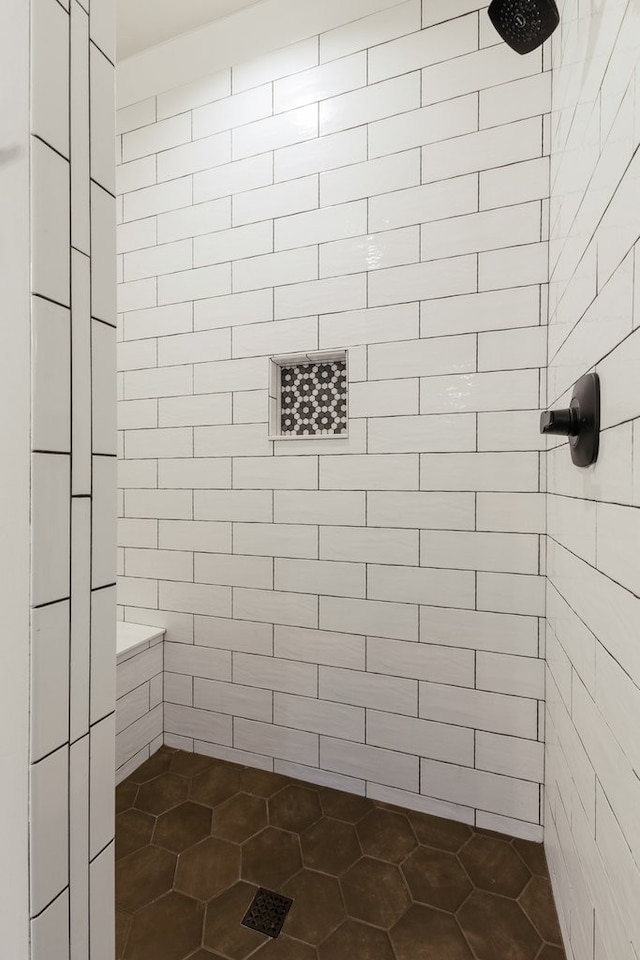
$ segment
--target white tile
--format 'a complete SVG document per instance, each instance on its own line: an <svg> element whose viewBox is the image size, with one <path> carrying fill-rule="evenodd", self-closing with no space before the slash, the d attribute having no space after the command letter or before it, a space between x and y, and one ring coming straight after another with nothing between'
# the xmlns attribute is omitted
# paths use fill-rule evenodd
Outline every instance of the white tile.
<svg viewBox="0 0 640 960"><path fill-rule="evenodd" d="M287 727L333 737L339 737L358 742L364 742L365 732L365 710L342 704L315 699L276 693L274 697L274 723Z"/></svg>
<svg viewBox="0 0 640 960"><path fill-rule="evenodd" d="M92 859L112 841L114 830L115 808L114 774L115 768L115 717L111 716L92 726L90 740L90 835L89 854Z"/></svg>
<svg viewBox="0 0 640 960"><path fill-rule="evenodd" d="M538 622L536 616L528 616L494 613L472 610L460 610L435 606L421 608L421 637L423 641L451 646L516 654L526 656L536 656L538 652Z"/></svg>
<svg viewBox="0 0 640 960"><path fill-rule="evenodd" d="M90 864L89 871L90 905L90 955L97 960L110 960L115 948L115 926L111 904L113 899L115 887L114 874L114 848L111 844Z"/></svg>
<svg viewBox="0 0 640 960"><path fill-rule="evenodd" d="M363 600L325 597L320 599L320 628L330 631L345 631L366 635L377 635L393 639L408 640L417 640L418 630L417 608L404 604Z"/></svg>
<svg viewBox="0 0 640 960"><path fill-rule="evenodd" d="M32 48L31 100L31 132L49 144L66 157L69 155L69 16L55 0L41 0L34 4L31 26Z"/></svg>
<svg viewBox="0 0 640 960"><path fill-rule="evenodd" d="M148 682L155 676L162 672L163 658L163 645L159 644L139 653L122 663L118 664L117 675L117 686L118 700L136 689L141 685Z"/></svg>
<svg viewBox="0 0 640 960"><path fill-rule="evenodd" d="M236 261L232 266L233 284L234 292L278 286L285 284L318 279L318 254L314 246L301 249L271 254ZM291 346L292 352L298 348ZM257 349L254 353L261 352Z"/></svg>
<svg viewBox="0 0 640 960"><path fill-rule="evenodd" d="M348 458L327 456L320 458L320 488L334 490L418 490L418 457L407 455L405 456L352 456Z"/></svg>
<svg viewBox="0 0 640 960"><path fill-rule="evenodd" d="M273 589L273 561L267 557L248 557L225 554L195 554L194 559L194 582L233 586L241 586L262 589Z"/></svg>
<svg viewBox="0 0 640 960"><path fill-rule="evenodd" d="M195 632L196 640L199 644L242 652L271 655L273 644L272 637L273 629L272 625L238 620L195 616Z"/></svg>
<svg viewBox="0 0 640 960"><path fill-rule="evenodd" d="M322 594L338 596L364 598L366 594L365 571L365 564L341 563L325 561L276 559L275 564L275 588L279 590L306 593L316 592Z"/></svg>
<svg viewBox="0 0 640 960"><path fill-rule="evenodd" d="M226 490L217 492L203 491L194 491L194 515L197 520L229 520L253 522L270 522L272 518L272 497L269 491L247 491Z"/></svg>
<svg viewBox="0 0 640 960"><path fill-rule="evenodd" d="M272 116L272 89L270 84L265 84L248 91L237 94L193 110L193 135L196 139L215 133L244 125L265 117Z"/></svg>
<svg viewBox="0 0 640 960"><path fill-rule="evenodd" d="M539 241L541 232L540 203L534 203L519 205L457 217L444 222L440 221L423 225L421 233L421 255L423 260L430 260L450 256L458 256L486 250L530 244Z"/></svg>
<svg viewBox="0 0 640 960"><path fill-rule="evenodd" d="M93 319L91 344L92 360L91 368L92 384L92 445L94 453L116 455L116 332L114 328Z"/></svg>
<svg viewBox="0 0 640 960"><path fill-rule="evenodd" d="M93 317L115 326L116 320L116 281L115 266L116 260L115 205L112 196L92 181L91 190L91 242L92 246L91 267L91 312Z"/></svg>
<svg viewBox="0 0 640 960"><path fill-rule="evenodd" d="M339 60L329 65L318 66L277 81L274 85L274 108L277 113L320 101L366 85L367 81L366 56L363 52Z"/></svg>
<svg viewBox="0 0 640 960"><path fill-rule="evenodd" d="M448 455L436 454L426 454L422 456L421 488L425 490L462 490L504 492L538 492L538 456L533 453L501 453L469 454L461 453Z"/></svg>
<svg viewBox="0 0 640 960"><path fill-rule="evenodd" d="M165 460L159 463L159 486L166 488L183 488L192 489L203 488L207 489L218 488L227 488L231 481L231 462L223 458L215 459L185 460Z"/></svg>
<svg viewBox="0 0 640 960"><path fill-rule="evenodd" d="M69 163L40 141L34 138L31 147L31 194L32 252L31 275L32 291L69 307L70 263L69 245L70 241L69 206Z"/></svg>
<svg viewBox="0 0 640 960"><path fill-rule="evenodd" d="M540 72L541 56L539 52L526 58L514 57L512 51L506 45L500 44L499 46L478 50L456 58L426 67L423 71L423 98L425 103L441 101L445 92L447 99L473 91L481 90Z"/></svg>
<svg viewBox="0 0 640 960"><path fill-rule="evenodd" d="M31 868L30 873L31 911L36 916L68 885L69 856L68 852L69 830L68 748L63 747L31 767L30 801Z"/></svg>
<svg viewBox="0 0 640 960"><path fill-rule="evenodd" d="M271 117L253 122L234 129L232 135L232 154L234 160L241 159L318 137L318 111L316 105L312 104Z"/></svg>
<svg viewBox="0 0 640 960"><path fill-rule="evenodd" d="M130 577L145 577L159 579L188 581L193 579L193 556L189 553L171 550L167 551L148 549L127 548L125 552L125 567L126 575Z"/></svg>
<svg viewBox="0 0 640 960"><path fill-rule="evenodd" d="M223 70L219 72L195 81L193 83L185 84L159 95L157 99L158 119L166 118L185 111L201 106L230 95L231 91L231 70Z"/></svg>
<svg viewBox="0 0 640 960"><path fill-rule="evenodd" d="M317 627L318 617L317 609L318 603L317 596L298 593L290 593L281 591L275 592L238 588L234 588L234 615L244 619L264 622L306 627Z"/></svg>
<svg viewBox="0 0 640 960"><path fill-rule="evenodd" d="M369 448L372 453L398 453L415 451L446 452L473 450L475 446L475 417L471 413L464 414L456 413L452 415L390 417L371 420L369 426Z"/></svg>
<svg viewBox="0 0 640 960"><path fill-rule="evenodd" d="M156 154L162 151L191 140L191 118L187 112L177 116L146 125L123 135L123 160L128 161L144 156Z"/></svg>
<svg viewBox="0 0 640 960"><path fill-rule="evenodd" d="M322 737L320 748L321 766L325 769L406 790L417 791L419 781L418 758L380 748L358 744L343 740Z"/></svg>
<svg viewBox="0 0 640 960"><path fill-rule="evenodd" d="M145 338L150 338L188 332L192 329L192 304L176 304L162 307L154 307L144 310L130 312L125 315L124 324L125 338L135 340Z"/></svg>
<svg viewBox="0 0 640 960"><path fill-rule="evenodd" d="M416 186L420 183L420 158L418 150L410 150L390 156L371 160L364 163L354 164L338 170L329 171L320 174L320 200L322 206L333 205Z"/></svg>
<svg viewBox="0 0 640 960"><path fill-rule="evenodd" d="M398 5L323 33L320 38L320 59L323 63L384 42L420 29L421 25L420 4L415 0L411 0Z"/></svg>
<svg viewBox="0 0 640 960"><path fill-rule="evenodd" d="M317 460L311 456L287 461L276 458L239 458L234 463L233 484L235 488L255 489L296 490L315 489L318 485ZM301 522L314 522L305 517Z"/></svg>
<svg viewBox="0 0 640 960"><path fill-rule="evenodd" d="M69 815L73 828L70 835L69 862L70 958L78 960L87 955L89 944L89 878L87 865L89 860L89 737L86 736L71 745L70 752L69 791Z"/></svg>
<svg viewBox="0 0 640 960"><path fill-rule="evenodd" d="M31 921L31 944L33 960L68 960L70 947L69 891L65 891L37 917Z"/></svg>
<svg viewBox="0 0 640 960"><path fill-rule="evenodd" d="M466 608L472 608L475 600L475 584L474 575L471 571L404 568L380 565L369 567L368 578L368 597L373 600L384 600L399 603L426 603ZM373 628L369 632L375 634L377 629ZM399 639L411 639L411 637L402 637Z"/></svg>
<svg viewBox="0 0 640 960"><path fill-rule="evenodd" d="M374 306L410 302L418 300L445 298L444 303L461 300L461 295L475 291L477 286L477 268L475 256L462 256L449 259L387 269L373 273L368 277L369 305ZM422 333L428 337L437 331L426 330ZM447 332L466 332L461 330L452 330Z"/></svg>
<svg viewBox="0 0 640 960"><path fill-rule="evenodd" d="M486 811L536 822L539 817L539 788L537 784L525 782L518 779L509 778L423 758L421 762L422 783L427 784L426 791L433 796L458 803L475 802L477 806Z"/></svg>
<svg viewBox="0 0 640 960"><path fill-rule="evenodd" d="M476 50L478 46L478 22L475 13L456 18L408 35L400 39L380 45L370 52L369 61L369 82L382 80L410 70L424 68L432 64L443 62L457 58Z"/></svg>
<svg viewBox="0 0 640 960"><path fill-rule="evenodd" d="M320 531L320 558L326 560L374 563L386 562L396 564L415 565L418 561L418 539L416 531L408 530L338 527L323 527Z"/></svg>
<svg viewBox="0 0 640 960"><path fill-rule="evenodd" d="M223 133L186 143L161 152L157 154L157 173L159 182L173 179L203 170L207 170L229 162L231 158L231 136L227 133Z"/></svg>
<svg viewBox="0 0 640 960"><path fill-rule="evenodd" d="M436 104L378 121L369 125L369 157L377 157L468 134L477 130L478 122L477 96L474 94L441 104Z"/></svg>
<svg viewBox="0 0 640 960"><path fill-rule="evenodd" d="M422 163L422 182L427 183L502 166L541 157L541 122L539 118L525 120L468 134L452 140L427 145L423 150Z"/></svg>
<svg viewBox="0 0 640 960"><path fill-rule="evenodd" d="M156 184L156 156L149 156L118 165L116 172L116 191L119 196L123 194ZM128 225L123 224L118 229L118 237ZM119 242L119 252L121 252L121 246ZM145 246L142 242L139 246Z"/></svg>
<svg viewBox="0 0 640 960"><path fill-rule="evenodd" d="M274 649L275 656L286 660L301 661L360 670L364 670L366 656L365 637L285 626L275 626Z"/></svg>
<svg viewBox="0 0 640 960"><path fill-rule="evenodd" d="M117 134L122 134L132 130L155 122L156 118L156 105L155 98L154 97L132 104L126 107L120 108L116 111L117 124L116 130Z"/></svg>
<svg viewBox="0 0 640 960"><path fill-rule="evenodd" d="M516 696L536 698L540 700L544 698L544 673L545 665L544 660L511 656L502 654L488 653L478 653L476 658L477 666L476 684L477 688Z"/></svg>
<svg viewBox="0 0 640 960"><path fill-rule="evenodd" d="M198 238L194 242L194 265L199 266L207 264L241 260L248 257L255 257L261 254L271 253L273 249L273 228L270 223L264 222L208 234ZM234 290L240 289L234 283Z"/></svg>
<svg viewBox="0 0 640 960"><path fill-rule="evenodd" d="M34 610L31 623L31 681L32 699L31 722L31 761L35 762L60 747L69 738L69 667L70 651L69 628L69 602L65 601Z"/></svg>
<svg viewBox="0 0 640 960"><path fill-rule="evenodd" d="M225 425L209 427L199 427L194 429L194 452L196 457L221 456L271 456L271 443L267 438L267 431L266 424L235 424L230 426Z"/></svg>
<svg viewBox="0 0 640 960"><path fill-rule="evenodd" d="M231 346L229 332L224 330L213 330L166 337L158 339L158 366L171 366L214 361L227 359L230 355Z"/></svg>
<svg viewBox="0 0 640 960"><path fill-rule="evenodd" d="M273 183L273 158L271 154L264 154L259 156L237 161L213 170L195 174L193 178L193 203L198 203L228 196L266 186Z"/></svg>
<svg viewBox="0 0 640 960"><path fill-rule="evenodd" d="M469 530L475 526L475 496L471 493L445 493L439 492L403 493L370 491L367 496L367 523L374 527L390 527L456 530L454 529Z"/></svg>
<svg viewBox="0 0 640 960"><path fill-rule="evenodd" d="M476 212L478 208L478 181L475 173L434 183L418 186L371 198L369 202L369 225L371 230L381 230L446 219Z"/></svg>
<svg viewBox="0 0 640 960"><path fill-rule="evenodd" d="M256 390L235 393L233 400L233 418L235 423L246 423L267 422L268 418L268 392Z"/></svg>
<svg viewBox="0 0 640 960"><path fill-rule="evenodd" d="M417 304L402 304L389 307L375 308L330 315L320 317L320 347L349 346L371 343L383 343L388 344L393 341L412 340L417 337L419 326L419 308ZM371 351L369 351L369 363L371 363Z"/></svg>
<svg viewBox="0 0 640 960"><path fill-rule="evenodd" d="M478 609L496 612L515 613L536 616L544 616L545 586L544 578L539 576L492 573L478 573L477 596Z"/></svg>
<svg viewBox="0 0 640 960"><path fill-rule="evenodd" d="M534 409L538 408L539 386L539 373L536 369L513 372L509 371L458 374L449 376L431 377L420 380L420 406L422 414L443 414L448 412L479 411Z"/></svg>
<svg viewBox="0 0 640 960"><path fill-rule="evenodd" d="M314 559L318 557L318 532L315 526L287 524L235 523L234 528L234 552L239 554Z"/></svg>
<svg viewBox="0 0 640 960"><path fill-rule="evenodd" d="M115 45L115 12L111 4L104 0L93 0L91 7L91 39L105 54L114 63L116 58Z"/></svg>
<svg viewBox="0 0 640 960"><path fill-rule="evenodd" d="M318 60L318 46L316 38L309 38L269 53L263 56L254 58L233 68L233 92L239 92L304 70L317 64Z"/></svg>
<svg viewBox="0 0 640 960"><path fill-rule="evenodd" d="M281 217L318 208L318 178L314 175L271 186L266 186L254 190L250 189L245 193L234 195L233 214L233 226Z"/></svg>
<svg viewBox="0 0 640 960"><path fill-rule="evenodd" d="M91 130L90 152L91 178L111 193L115 193L115 160L114 156L115 124L115 74L113 65L97 47L91 46L89 51L90 63L90 108Z"/></svg>
<svg viewBox="0 0 640 960"><path fill-rule="evenodd" d="M62 452L70 452L70 429L69 408L71 400L71 331L69 311L40 298L32 298L32 418L31 441L33 449Z"/></svg>
<svg viewBox="0 0 640 960"><path fill-rule="evenodd" d="M90 681L91 707L90 717L92 724L114 711L115 704L116 668L115 648L116 624L116 591L114 586L94 591L91 596L91 657L90 661L91 673Z"/></svg>
<svg viewBox="0 0 640 960"><path fill-rule="evenodd" d="M361 235L367 231L367 205L365 199L354 202L320 209L309 212L277 219L275 223L275 246L277 250L283 250L303 247L313 243L323 243Z"/></svg>
<svg viewBox="0 0 640 960"><path fill-rule="evenodd" d="M222 230L231 227L231 202L229 197L224 197L203 202L198 202L194 196L194 205L160 214L157 219L158 242L167 242L207 234L214 230Z"/></svg>
<svg viewBox="0 0 640 960"><path fill-rule="evenodd" d="M480 126L489 127L513 122L521 119L551 113L551 70L529 77L482 90L480 94Z"/></svg>
<svg viewBox="0 0 640 960"><path fill-rule="evenodd" d="M502 733L530 739L535 738L537 730L537 704L535 700L469 689L453 688L443 684L420 682L420 717L441 722L450 723L492 732Z"/></svg>
<svg viewBox="0 0 640 960"><path fill-rule="evenodd" d="M235 294L199 301L194 304L194 330L241 325L247 323L267 322L273 319L273 299L272 290L266 290ZM239 388L244 389L245 385L240 383ZM249 388L253 388L253 383Z"/></svg>
<svg viewBox="0 0 640 960"><path fill-rule="evenodd" d="M271 691L259 690L254 687L245 687L236 683L228 683L196 678L193 682L194 692L194 706L224 714L258 721L271 722L273 713L272 696Z"/></svg>
<svg viewBox="0 0 640 960"><path fill-rule="evenodd" d="M164 663L165 669L172 673L182 674L215 680L231 680L231 656L229 652L212 648L188 644L165 642Z"/></svg>
<svg viewBox="0 0 640 960"><path fill-rule="evenodd" d="M227 394L219 395L202 395L191 397L178 397L159 400L158 423L160 427L173 427L230 423L232 410L231 401L231 395Z"/></svg>
<svg viewBox="0 0 640 960"><path fill-rule="evenodd" d="M253 687L261 687L281 692L313 697L317 696L317 666L309 663L296 663L289 661L283 661L276 658L257 656L241 653L234 653L234 681Z"/></svg>
<svg viewBox="0 0 640 960"><path fill-rule="evenodd" d="M289 320L272 323L262 323L258 325L243 325L233 331L233 356L240 358L246 356L282 354L284 351L305 352L317 349L318 343L318 322L315 316ZM315 273L317 269L317 259L314 254L311 258L314 267L308 273Z"/></svg>
<svg viewBox="0 0 640 960"><path fill-rule="evenodd" d="M549 159L541 158L517 162L491 170L481 171L480 176L480 209L487 209L513 203L521 203L549 197Z"/></svg>
<svg viewBox="0 0 640 960"><path fill-rule="evenodd" d="M224 617L230 615L231 607L231 592L229 588L209 585L185 583L159 582L159 602L161 608L176 612L182 612Z"/></svg>
<svg viewBox="0 0 640 960"><path fill-rule="evenodd" d="M127 372L124 378L124 396L126 400L135 400L160 397L183 396L191 393L192 371L187 365L171 367L157 368ZM131 451L127 451L128 456Z"/></svg>
<svg viewBox="0 0 640 960"><path fill-rule="evenodd" d="M325 135L414 109L420 106L420 75L416 72L386 82L370 86L320 102L320 134Z"/></svg>
<svg viewBox="0 0 640 960"><path fill-rule="evenodd" d="M71 141L70 148L71 170L71 241L74 247L88 255L90 251L90 188L89 153L90 149L89 98L89 60L87 53L89 26L89 18L79 4L71 4L70 13L70 125Z"/></svg>
<svg viewBox="0 0 640 960"><path fill-rule="evenodd" d="M125 196L124 201L124 207L125 221L137 220L189 206L192 201L192 177L183 177L174 181L143 188ZM194 195L193 199L197 202L198 198ZM212 199L207 197L202 199Z"/></svg>
<svg viewBox="0 0 640 960"><path fill-rule="evenodd" d="M486 771L535 782L542 782L543 776L544 744L536 741L503 736L478 731L476 735L476 767Z"/></svg>
<svg viewBox="0 0 640 960"><path fill-rule="evenodd" d="M512 369L539 366L546 367L546 342L547 332L544 326L537 327L524 327L512 330L481 334L478 339L478 367L480 371L504 369Z"/></svg>
<svg viewBox="0 0 640 960"><path fill-rule="evenodd" d="M275 309L276 319L284 319L296 317L306 317L319 314L363 308L366 304L366 276L355 276L306 282L277 288L275 298Z"/></svg>
<svg viewBox="0 0 640 960"><path fill-rule="evenodd" d="M31 536L32 550L32 604L36 606L69 597L70 505L69 501L70 477L70 458L63 455L36 454L32 458L31 514L32 518Z"/></svg>
<svg viewBox="0 0 640 960"><path fill-rule="evenodd" d="M192 268L191 242L187 240L167 244L155 245L146 249L131 252L124 255L124 280L127 282Z"/></svg>
<svg viewBox="0 0 640 960"><path fill-rule="evenodd" d="M115 582L116 530L115 518L117 514L116 505L116 457L93 456L92 533L92 588L102 587Z"/></svg>
<svg viewBox="0 0 640 960"><path fill-rule="evenodd" d="M418 380L408 380L400 381L392 380L382 381L355 384L351 385L349 395L349 407L350 415L356 417L397 416L418 414Z"/></svg>
<svg viewBox="0 0 640 960"><path fill-rule="evenodd" d="M501 531L519 533L545 533L546 499L543 494L479 493L477 497L477 529L482 530Z"/></svg>
<svg viewBox="0 0 640 960"><path fill-rule="evenodd" d="M274 177L276 182L289 180L367 160L367 128L362 126L278 149L274 155Z"/></svg>
<svg viewBox="0 0 640 960"><path fill-rule="evenodd" d="M472 766L474 757L473 731L451 725L435 723L371 709L367 713L367 743L371 745L418 756L428 756L432 759Z"/></svg>
<svg viewBox="0 0 640 960"><path fill-rule="evenodd" d="M129 370L142 369L155 365L156 359L156 344L151 338L140 340L120 341L117 350L117 366L118 372L123 372Z"/></svg>
<svg viewBox="0 0 640 960"><path fill-rule="evenodd" d="M212 740L218 743L230 744L232 736L231 727L231 719L209 711L199 710L186 706L167 704L165 708L165 738L169 733L184 738L207 740Z"/></svg>
<svg viewBox="0 0 640 960"><path fill-rule="evenodd" d="M168 304L201 299L225 294L231 292L231 269L229 264L209 266L158 277L158 304Z"/></svg>
<svg viewBox="0 0 640 960"><path fill-rule="evenodd" d="M372 234L362 237L323 244L320 248L320 275L324 277L375 270L411 263L419 262L419 231L416 227L379 234Z"/></svg>
<svg viewBox="0 0 640 960"><path fill-rule="evenodd" d="M234 745L239 749L294 762L317 765L318 749L318 735L269 724L263 724L238 718L234 723Z"/></svg>
<svg viewBox="0 0 640 960"><path fill-rule="evenodd" d="M125 503L125 509L127 516L143 518L164 519L190 519L192 510L191 503L192 498L190 492L179 490L137 490L133 489L126 492Z"/></svg>
<svg viewBox="0 0 640 960"><path fill-rule="evenodd" d="M181 675L165 672L164 675L164 700L168 703L180 704L186 706L193 706L193 691L194 681L192 677L185 675Z"/></svg>
<svg viewBox="0 0 640 960"><path fill-rule="evenodd" d="M70 633L69 715L70 737L72 742L88 731L89 724L91 598L90 570L91 566L91 503L88 497L72 499L71 528L71 608Z"/></svg>
<svg viewBox="0 0 640 960"><path fill-rule="evenodd" d="M367 641L367 670L372 673L416 679L467 687L474 686L475 656L471 650L455 650L449 647L423 643L415 644L369 637Z"/></svg>
<svg viewBox="0 0 640 960"><path fill-rule="evenodd" d="M156 306L157 302L157 284L155 279L145 279L147 280L138 281L125 284L121 283L117 283L117 308L119 313L124 313L128 311L139 310Z"/></svg>

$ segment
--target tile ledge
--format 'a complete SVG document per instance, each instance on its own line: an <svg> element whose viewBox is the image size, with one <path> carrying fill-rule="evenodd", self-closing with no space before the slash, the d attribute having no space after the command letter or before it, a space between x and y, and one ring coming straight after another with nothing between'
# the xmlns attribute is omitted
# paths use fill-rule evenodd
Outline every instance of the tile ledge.
<svg viewBox="0 0 640 960"><path fill-rule="evenodd" d="M116 652L118 661L129 656L134 652L156 640L162 639L167 630L161 627L118 621L116 633Z"/></svg>

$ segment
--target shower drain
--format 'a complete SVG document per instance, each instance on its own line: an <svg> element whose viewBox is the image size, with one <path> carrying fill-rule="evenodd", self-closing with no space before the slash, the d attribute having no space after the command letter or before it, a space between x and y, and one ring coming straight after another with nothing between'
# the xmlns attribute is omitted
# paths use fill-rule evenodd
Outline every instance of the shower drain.
<svg viewBox="0 0 640 960"><path fill-rule="evenodd" d="M251 929L275 939L279 936L288 913L294 901L274 892L261 888L257 892L241 923Z"/></svg>

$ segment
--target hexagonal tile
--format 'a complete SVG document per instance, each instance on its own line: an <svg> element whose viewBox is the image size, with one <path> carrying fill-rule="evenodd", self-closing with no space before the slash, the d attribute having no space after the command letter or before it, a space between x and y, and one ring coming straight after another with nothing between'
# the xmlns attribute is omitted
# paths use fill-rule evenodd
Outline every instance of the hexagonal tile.
<svg viewBox="0 0 640 960"><path fill-rule="evenodd" d="M134 804L139 785L128 779L121 782L116 788L116 804L115 813L119 814L131 808Z"/></svg>
<svg viewBox="0 0 640 960"><path fill-rule="evenodd" d="M414 905L392 929L390 934L397 960L426 960L431 957L441 960L473 960L473 956L454 917L425 906ZM507 957L511 955L495 955L494 960L499 960L499 956Z"/></svg>
<svg viewBox="0 0 640 960"><path fill-rule="evenodd" d="M543 844L525 840L516 837L512 842L512 846L514 847L533 875L549 878L549 871Z"/></svg>
<svg viewBox="0 0 640 960"><path fill-rule="evenodd" d="M327 788L320 793L321 805L325 816L350 823L356 824L375 808L372 800L361 796Z"/></svg>
<svg viewBox="0 0 640 960"><path fill-rule="evenodd" d="M242 848L242 878L258 885L275 891L300 869L302 865L298 839L295 835L272 827L268 827L245 843Z"/></svg>
<svg viewBox="0 0 640 960"><path fill-rule="evenodd" d="M322 815L318 794L315 790L305 788L297 784L290 784L268 801L269 817L271 825L297 833L300 833L320 819Z"/></svg>
<svg viewBox="0 0 640 960"><path fill-rule="evenodd" d="M190 798L200 803L213 807L225 801L238 792L241 768L223 761L216 761L214 765L210 767L200 774L193 778L191 785Z"/></svg>
<svg viewBox="0 0 640 960"><path fill-rule="evenodd" d="M339 885L336 879L314 872L303 869L285 885L282 892L287 896L293 899L294 903L285 921L286 934L314 946L319 945L346 918Z"/></svg>
<svg viewBox="0 0 640 960"><path fill-rule="evenodd" d="M204 948L202 948L190 956L187 960L225 960L219 953L214 953Z"/></svg>
<svg viewBox="0 0 640 960"><path fill-rule="evenodd" d="M132 782L138 784L142 784L154 779L168 770L173 753L161 747L158 751L136 769L128 778Z"/></svg>
<svg viewBox="0 0 640 960"><path fill-rule="evenodd" d="M204 905L178 893L172 892L142 909L133 919L126 948L126 960L182 960L199 947L201 942Z"/></svg>
<svg viewBox="0 0 640 960"><path fill-rule="evenodd" d="M401 863L417 845L417 841L406 816L384 809L376 809L359 822L356 829L363 851L366 855L394 863Z"/></svg>
<svg viewBox="0 0 640 960"><path fill-rule="evenodd" d="M171 890L176 866L176 855L152 846L147 846L118 861L116 865L116 902L118 907L126 912L132 913Z"/></svg>
<svg viewBox="0 0 640 960"><path fill-rule="evenodd" d="M243 960L255 951L257 947L266 942L268 938L242 925L241 922L258 888L243 882L239 882L216 898L210 901L207 907L203 940L204 946L221 953L232 960Z"/></svg>
<svg viewBox="0 0 640 960"><path fill-rule="evenodd" d="M319 960L395 960L387 933L348 918L319 948Z"/></svg>
<svg viewBox="0 0 640 960"><path fill-rule="evenodd" d="M453 854L425 847L418 847L401 867L413 898L421 903L444 910L451 913L455 912L472 890L472 886L463 868Z"/></svg>
<svg viewBox="0 0 640 960"><path fill-rule="evenodd" d="M457 918L478 960L494 960L498 957L509 957L509 960L534 960L542 944L540 937L525 915L517 902L476 889L458 912Z"/></svg>
<svg viewBox="0 0 640 960"><path fill-rule="evenodd" d="M540 934L541 938L551 944L560 946L562 942L555 904L550 881L542 877L533 877L519 898L519 902L527 915Z"/></svg>
<svg viewBox="0 0 640 960"><path fill-rule="evenodd" d="M149 844L152 836L155 823L155 818L139 810L131 809L116 816L115 860L120 859Z"/></svg>
<svg viewBox="0 0 640 960"><path fill-rule="evenodd" d="M337 877L355 863L362 855L355 828L348 823L329 819L323 819L305 831L300 840L305 866Z"/></svg>
<svg viewBox="0 0 640 960"><path fill-rule="evenodd" d="M158 817L153 836L153 843L177 853L179 853L208 836L211 831L212 812L211 808L187 800L179 806Z"/></svg>
<svg viewBox="0 0 640 960"><path fill-rule="evenodd" d="M307 944L290 938L282 933L278 939L271 940L256 952L254 956L260 960L317 960L317 952L315 948Z"/></svg>
<svg viewBox="0 0 640 960"><path fill-rule="evenodd" d="M267 799L285 787L291 781L287 777L282 775L256 768L245 768L241 771L240 780L240 789L244 792Z"/></svg>
<svg viewBox="0 0 640 960"><path fill-rule="evenodd" d="M348 914L352 917L380 927L388 928L395 924L410 906L411 900L399 869L395 866L369 858L362 858L341 879L342 890Z"/></svg>
<svg viewBox="0 0 640 960"><path fill-rule="evenodd" d="M188 781L169 773L164 773L150 781L143 783L139 789L135 804L136 808L157 816L178 805L187 799L189 787Z"/></svg>
<svg viewBox="0 0 640 960"><path fill-rule="evenodd" d="M213 834L236 843L242 843L267 826L267 812L266 801L261 798L241 793L229 799L215 809L213 821Z"/></svg>
<svg viewBox="0 0 640 960"><path fill-rule="evenodd" d="M465 824L418 812L410 811L408 816L419 843L456 854L471 837L473 833L472 829Z"/></svg>
<svg viewBox="0 0 640 960"><path fill-rule="evenodd" d="M476 833L471 840L460 853L459 857L474 885L480 889L512 898L517 898L530 878L531 874L512 846L507 841Z"/></svg>
<svg viewBox="0 0 640 960"><path fill-rule="evenodd" d="M536 960L566 960L566 955L563 948L549 945L545 945Z"/></svg>
<svg viewBox="0 0 640 960"><path fill-rule="evenodd" d="M199 900L210 900L240 879L240 850L238 846L216 838L209 838L192 847L180 855L174 883L175 889Z"/></svg>
<svg viewBox="0 0 640 960"><path fill-rule="evenodd" d="M116 960L121 960L124 954L126 942L132 919L130 915L119 910L116 910L115 917L115 922Z"/></svg>
<svg viewBox="0 0 640 960"><path fill-rule="evenodd" d="M192 778L214 765L217 762L212 758L194 753L190 753L183 751L177 751L171 758L169 767L169 771L177 775L188 778Z"/></svg>

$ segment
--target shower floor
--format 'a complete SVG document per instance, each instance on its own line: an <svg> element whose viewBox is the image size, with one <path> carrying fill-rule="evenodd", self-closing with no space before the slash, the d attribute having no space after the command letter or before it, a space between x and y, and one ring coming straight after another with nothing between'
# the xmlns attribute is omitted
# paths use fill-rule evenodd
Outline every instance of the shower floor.
<svg viewBox="0 0 640 960"><path fill-rule="evenodd" d="M117 788L116 857L117 960L243 960L251 956L264 960L565 960L542 846L279 776L164 747ZM241 922L260 887L294 900L277 940L245 927Z"/></svg>

